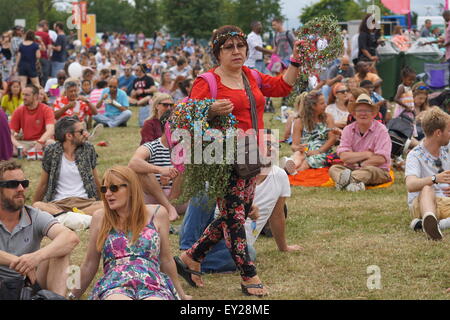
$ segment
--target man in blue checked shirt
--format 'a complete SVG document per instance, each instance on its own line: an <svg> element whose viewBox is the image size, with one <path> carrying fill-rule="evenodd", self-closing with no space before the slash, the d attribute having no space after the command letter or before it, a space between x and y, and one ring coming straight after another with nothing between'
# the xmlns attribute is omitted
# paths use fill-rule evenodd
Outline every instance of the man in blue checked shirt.
<svg viewBox="0 0 450 320"><path fill-rule="evenodd" d="M129 104L128 97L125 91L118 88L118 81L116 77L114 77L109 80L108 88L103 89L101 101L100 99L97 104L97 108L100 108L103 103L105 104L106 108L105 114L97 114L92 118L98 123L100 123L108 127L126 126L127 121L131 118L132 112L128 110Z"/></svg>

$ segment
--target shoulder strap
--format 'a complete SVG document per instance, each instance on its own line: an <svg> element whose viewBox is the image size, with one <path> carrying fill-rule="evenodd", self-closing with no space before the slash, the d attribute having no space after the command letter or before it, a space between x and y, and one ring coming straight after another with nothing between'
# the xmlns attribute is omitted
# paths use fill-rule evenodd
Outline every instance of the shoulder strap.
<svg viewBox="0 0 450 320"><path fill-rule="evenodd" d="M158 205L155 210L152 216L150 223L153 223L155 217L158 211L161 206L162 205Z"/></svg>
<svg viewBox="0 0 450 320"><path fill-rule="evenodd" d="M259 88L262 89L262 79L260 74L254 69L250 69L252 74L252 75L256 81Z"/></svg>
<svg viewBox="0 0 450 320"><path fill-rule="evenodd" d="M258 133L258 124L256 112L256 101L247 78L244 73L242 75L245 88L248 97L250 102L251 110L252 124L253 128L256 132L257 135Z"/></svg>
<svg viewBox="0 0 450 320"><path fill-rule="evenodd" d="M217 82L215 77L213 73L211 72L207 72L198 76L198 77L203 79L208 83L210 90L211 97L212 99L216 99L217 95Z"/></svg>
<svg viewBox="0 0 450 320"><path fill-rule="evenodd" d="M289 31L290 30L286 31L286 37L290 45L291 49L293 49L293 44L289 36Z"/></svg>

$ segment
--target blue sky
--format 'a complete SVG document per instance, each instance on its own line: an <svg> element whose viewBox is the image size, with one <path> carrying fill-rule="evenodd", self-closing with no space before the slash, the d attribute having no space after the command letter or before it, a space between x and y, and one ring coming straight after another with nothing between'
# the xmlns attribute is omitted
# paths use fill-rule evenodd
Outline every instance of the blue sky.
<svg viewBox="0 0 450 320"><path fill-rule="evenodd" d="M302 8L311 4L318 2L318 0L281 0L283 10L283 14L287 17L286 28L297 28L299 25L298 15L299 16ZM436 7L441 3L443 4L445 0L411 0L411 4L412 10L416 12L420 15L427 15L427 10L424 6L433 6L430 10L431 15L440 15L440 14Z"/></svg>

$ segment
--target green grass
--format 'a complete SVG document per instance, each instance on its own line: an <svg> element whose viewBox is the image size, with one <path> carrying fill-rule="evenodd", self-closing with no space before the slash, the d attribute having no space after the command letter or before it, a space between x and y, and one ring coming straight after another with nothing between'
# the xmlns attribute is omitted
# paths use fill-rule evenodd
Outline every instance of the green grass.
<svg viewBox="0 0 450 320"><path fill-rule="evenodd" d="M440 242L427 241L423 233L414 233L409 228L410 217L407 207L403 173L396 172L395 184L387 189L370 190L354 194L337 191L333 188L312 188L292 187L292 196L287 202L289 209L287 224L287 239L289 244L300 244L305 250L295 253L283 253L278 251L274 240L261 236L256 243L258 274L271 291L268 299L449 299L450 295L444 292L450 286L449 249L449 232L445 233L445 239ZM137 125L137 110L133 108L133 116L127 128L105 129L99 139L109 141L109 147L96 147L99 156L98 165L100 175L111 165L126 165L140 142L140 130ZM185 291L196 299L248 299L240 291L238 273L204 275L205 287L196 289L190 287L181 279ZM28 204L37 185L40 172L40 163L23 161L27 176L33 181L28 196ZM381 290L371 290L367 289L367 266L376 265L381 269ZM72 255L72 264L81 265L87 246L89 231L78 232L81 242ZM281 122L274 120L274 114L265 114L266 127L283 130ZM173 253L178 254L178 236L170 235ZM288 155L290 151L288 145L282 145L281 155ZM95 281L99 278L103 269L100 265ZM94 283L82 298L86 298Z"/></svg>

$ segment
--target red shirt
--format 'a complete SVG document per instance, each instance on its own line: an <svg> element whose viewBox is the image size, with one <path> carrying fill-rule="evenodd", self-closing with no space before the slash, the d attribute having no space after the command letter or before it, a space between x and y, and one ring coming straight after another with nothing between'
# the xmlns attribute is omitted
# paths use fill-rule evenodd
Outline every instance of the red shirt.
<svg viewBox="0 0 450 320"><path fill-rule="evenodd" d="M76 102L76 106L65 111L65 113L59 118L61 118L69 116L74 116L74 115L78 116L79 120L82 122L84 121L85 115L92 115L91 111L89 107L85 102L78 100ZM69 100L66 96L62 96L56 100L53 106L55 112L61 109L68 104L69 104Z"/></svg>
<svg viewBox="0 0 450 320"><path fill-rule="evenodd" d="M12 116L11 120L9 124L11 130L18 132L22 129L23 133L23 141L37 141L45 133L47 125L55 123L55 119L53 111L50 107L40 102L38 106L35 110L29 110L24 104L15 110Z"/></svg>
<svg viewBox="0 0 450 320"><path fill-rule="evenodd" d="M38 31L34 34L37 36L41 37L42 40L45 45L45 50L41 50L41 58L43 59L47 59L48 61L48 56L47 52L48 46L52 44L51 38L50 37L48 33L40 31Z"/></svg>
<svg viewBox="0 0 450 320"><path fill-rule="evenodd" d="M265 102L265 96L270 97L283 97L288 95L291 91L293 87L285 82L281 75L276 77L269 76L258 72L262 80L262 89L259 89L257 81L252 75L248 67L243 66L242 68L250 82L250 86L256 101L256 105L258 122L258 129L264 129L264 122L263 118ZM213 73L217 82L217 95L216 99L228 99L234 104L233 114L239 122L237 127L245 131L252 129L251 110L250 103L246 93L245 89L231 89L222 84L220 76L214 73L215 68L208 71ZM197 78L194 83L190 96L193 99L200 99L211 98L210 90L207 81L201 78Z"/></svg>

